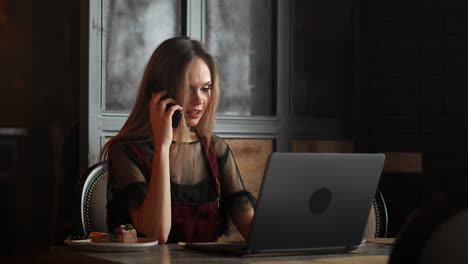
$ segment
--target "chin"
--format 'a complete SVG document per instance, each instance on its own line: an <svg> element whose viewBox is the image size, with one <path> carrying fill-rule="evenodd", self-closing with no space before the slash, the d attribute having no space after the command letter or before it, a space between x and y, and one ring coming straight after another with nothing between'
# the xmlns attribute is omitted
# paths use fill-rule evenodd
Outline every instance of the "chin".
<svg viewBox="0 0 468 264"><path fill-rule="evenodd" d="M199 121L200 120L193 121L194 120L190 121L187 121L186 123L187 127L193 128L194 127L198 125Z"/></svg>

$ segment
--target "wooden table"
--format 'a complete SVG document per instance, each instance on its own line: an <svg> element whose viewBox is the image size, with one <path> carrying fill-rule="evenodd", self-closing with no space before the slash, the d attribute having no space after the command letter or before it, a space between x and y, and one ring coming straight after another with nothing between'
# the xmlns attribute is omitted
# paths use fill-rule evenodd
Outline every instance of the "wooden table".
<svg viewBox="0 0 468 264"><path fill-rule="evenodd" d="M392 246L388 245L373 243L363 243L357 250L350 253L342 254L318 255L281 256L267 257L242 257L228 256L201 252L185 249L176 244L170 244L154 246L147 250L139 252L104 253L80 251L67 246L52 247L50 253L54 263L101 263L144 264L149 263L153 264L160 263L166 264L175 263L187 263L200 264L221 263L225 264L238 263L262 263L266 264L293 263L297 264L308 263L333 264L342 264L340 263L352 264L356 263L363 264L370 263L374 264L387 263Z"/></svg>

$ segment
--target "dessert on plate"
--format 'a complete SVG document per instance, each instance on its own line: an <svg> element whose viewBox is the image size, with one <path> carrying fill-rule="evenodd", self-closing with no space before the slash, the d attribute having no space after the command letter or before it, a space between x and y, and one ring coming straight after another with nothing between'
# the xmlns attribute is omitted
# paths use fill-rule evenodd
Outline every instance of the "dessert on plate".
<svg viewBox="0 0 468 264"><path fill-rule="evenodd" d="M90 233L90 238L92 242L108 242L131 243L137 243L137 233L133 226L130 224L126 224L128 225L121 225L115 229L113 233L93 232Z"/></svg>

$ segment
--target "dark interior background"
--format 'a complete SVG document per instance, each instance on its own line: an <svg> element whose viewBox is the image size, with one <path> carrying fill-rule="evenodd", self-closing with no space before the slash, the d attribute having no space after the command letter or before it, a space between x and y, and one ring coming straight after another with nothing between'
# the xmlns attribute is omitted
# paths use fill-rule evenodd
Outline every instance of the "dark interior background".
<svg viewBox="0 0 468 264"><path fill-rule="evenodd" d="M0 159L1 167L2 227L0 233L8 239L2 241L2 252L27 251L44 249L56 241L57 234L62 233L65 213L70 207L71 182L75 181L78 170L72 170L72 174L64 175L62 169L70 166L78 157L70 157L64 151L65 140L69 138L79 119L80 111L80 2L69 0L36 1L22 0L18 1L0 1L4 6L4 13L8 16L0 25L0 85L2 94L0 98L0 128L16 127L26 129L19 135L1 135ZM16 142L19 151L12 153L11 142ZM72 154L72 150L65 150Z"/></svg>
<svg viewBox="0 0 468 264"><path fill-rule="evenodd" d="M422 201L435 193L456 190L468 190L468 88L467 84L468 62L468 12L466 0L394 1L369 0L366 48L367 76L366 94L368 107L366 112L367 118L367 150L373 152L422 152L422 173L401 173L383 174L380 185L387 198L390 212L393 216L393 223L390 219L390 235L395 235L407 214Z"/></svg>
<svg viewBox="0 0 468 264"><path fill-rule="evenodd" d="M381 181L381 188L387 199L391 218L391 235L396 235L407 214L423 200L438 192L468 188L468 84L468 0L463 0L367 0L362 2L359 12L362 31L358 44L363 67L362 92L359 98L363 111L363 122L359 124L361 152L422 152L422 173L385 173ZM87 6L85 1L59 0L40 1L24 0L13 1L3 0L0 4L0 128L24 128L15 134L4 133L0 139L1 229L2 237L8 237L2 251L14 252L42 250L53 244L59 244L72 229L70 225L73 185L83 171L78 164L79 141L79 118L87 115L86 106L80 106L80 96L86 99L86 57ZM302 21L305 25L311 21Z"/></svg>

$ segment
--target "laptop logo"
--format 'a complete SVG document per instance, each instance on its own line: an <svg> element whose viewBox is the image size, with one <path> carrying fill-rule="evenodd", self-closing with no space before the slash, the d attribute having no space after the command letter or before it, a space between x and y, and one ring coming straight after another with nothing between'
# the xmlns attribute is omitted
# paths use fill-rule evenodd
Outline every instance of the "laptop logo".
<svg viewBox="0 0 468 264"><path fill-rule="evenodd" d="M309 209L311 213L316 214L320 214L326 211L327 210L331 203L332 198L332 194L330 190L326 188L320 188L312 194L309 200Z"/></svg>

